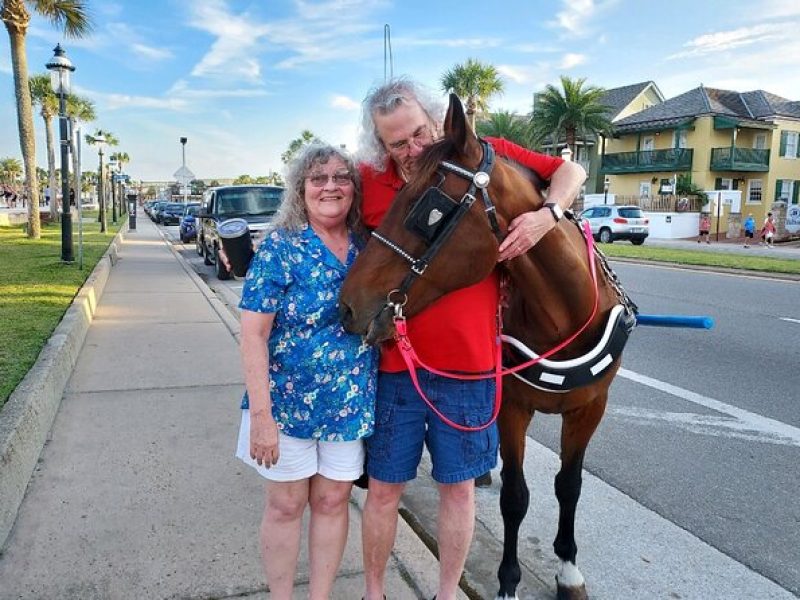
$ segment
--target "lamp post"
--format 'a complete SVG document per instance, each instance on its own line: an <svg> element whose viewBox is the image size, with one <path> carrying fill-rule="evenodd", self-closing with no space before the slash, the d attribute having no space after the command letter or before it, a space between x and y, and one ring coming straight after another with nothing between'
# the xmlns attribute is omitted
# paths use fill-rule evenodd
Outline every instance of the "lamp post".
<svg viewBox="0 0 800 600"><path fill-rule="evenodd" d="M117 159L112 155L109 159L110 182L111 192L112 215L112 219L113 223L117 224L116 190L116 187L114 179L114 174L117 163Z"/></svg>
<svg viewBox="0 0 800 600"><path fill-rule="evenodd" d="M98 219L100 223L100 232L105 233L107 229L106 218L105 192L103 178L104 173L103 162L103 147L106 141L104 136L93 137L95 143L98 145L98 155L99 161L97 189L99 212Z"/></svg>
<svg viewBox="0 0 800 600"><path fill-rule="evenodd" d="M186 167L185 152L185 148L188 138L186 137L181 137L180 142L182 146L182 168L185 169ZM187 184L184 184L183 189L183 201L185 205L187 202Z"/></svg>
<svg viewBox="0 0 800 600"><path fill-rule="evenodd" d="M46 65L51 77L51 85L59 100L60 143L61 155L62 203L61 236L62 241L61 254L61 260L65 262L73 262L72 223L69 188L69 146L68 123L66 112L66 97L70 91L70 74L75 68L61 46L58 43L54 50L54 55Z"/></svg>
<svg viewBox="0 0 800 600"><path fill-rule="evenodd" d="M610 185L610 181L609 177L606 176L604 179L604 203L602 204L606 205L607 204L607 200L608 192Z"/></svg>

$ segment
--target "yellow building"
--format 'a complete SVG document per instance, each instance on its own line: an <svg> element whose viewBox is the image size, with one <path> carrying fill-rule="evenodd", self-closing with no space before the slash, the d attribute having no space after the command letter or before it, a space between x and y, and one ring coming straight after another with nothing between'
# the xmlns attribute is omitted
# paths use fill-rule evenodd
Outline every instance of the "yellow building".
<svg viewBox="0 0 800 600"><path fill-rule="evenodd" d="M601 174L609 179L609 192L627 199L650 198L672 194L672 186L677 176L686 175L702 190L737 190L727 207L722 230L726 230L729 213L753 214L759 224L770 210L778 211L779 224L791 230L791 217L799 213L798 194L800 187L800 102L791 101L761 90L744 93L700 87L615 121L615 137L606 141L601 151Z"/></svg>

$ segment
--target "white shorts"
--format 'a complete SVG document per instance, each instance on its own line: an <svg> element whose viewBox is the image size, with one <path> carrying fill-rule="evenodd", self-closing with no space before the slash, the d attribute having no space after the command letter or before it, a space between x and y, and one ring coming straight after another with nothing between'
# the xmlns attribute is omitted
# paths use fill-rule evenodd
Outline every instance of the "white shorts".
<svg viewBox="0 0 800 600"><path fill-rule="evenodd" d="M336 442L328 442L310 439L295 438L279 432L279 458L277 463L268 469L251 458L250 453L250 410L243 408L236 453L236 457L254 468L267 480L283 482L303 480L317 474L336 481L354 481L361 476L364 464L365 451L363 440Z"/></svg>

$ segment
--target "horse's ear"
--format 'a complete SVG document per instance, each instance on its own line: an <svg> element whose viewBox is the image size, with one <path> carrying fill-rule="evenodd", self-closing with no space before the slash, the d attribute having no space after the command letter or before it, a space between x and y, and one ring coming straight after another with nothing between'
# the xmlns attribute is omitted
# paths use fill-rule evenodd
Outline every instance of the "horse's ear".
<svg viewBox="0 0 800 600"><path fill-rule="evenodd" d="M469 156L472 146L478 147L476 138L466 118L461 100L456 94L451 93L449 97L449 105L444 124L444 132L445 136L451 139L458 151L464 156Z"/></svg>

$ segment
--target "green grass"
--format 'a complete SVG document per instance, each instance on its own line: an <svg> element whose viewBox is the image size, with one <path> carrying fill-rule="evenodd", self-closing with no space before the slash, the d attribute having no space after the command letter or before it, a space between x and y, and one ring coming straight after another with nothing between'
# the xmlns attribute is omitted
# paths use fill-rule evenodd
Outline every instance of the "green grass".
<svg viewBox="0 0 800 600"><path fill-rule="evenodd" d="M74 216L73 229L73 243L76 262L70 265L61 263L61 234L59 224L43 224L41 240L31 240L26 237L24 226L0 227L0 331L0 408L4 405L11 393L35 362L41 350L66 311L74 297L105 251L124 220L118 225L109 224L107 233L101 235L96 218L83 223L83 271L77 267L78 243L78 226ZM84 218L89 217L92 213L85 211Z"/></svg>
<svg viewBox="0 0 800 600"><path fill-rule="evenodd" d="M601 244L597 246L609 257L631 258L646 261L664 262L722 268L777 273L800 274L800 260L775 258L758 256L746 256L739 254L718 253L711 251L697 251L648 246L635 246L623 243Z"/></svg>

